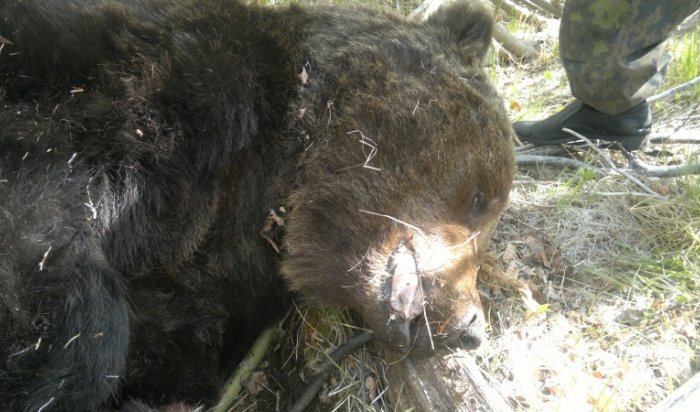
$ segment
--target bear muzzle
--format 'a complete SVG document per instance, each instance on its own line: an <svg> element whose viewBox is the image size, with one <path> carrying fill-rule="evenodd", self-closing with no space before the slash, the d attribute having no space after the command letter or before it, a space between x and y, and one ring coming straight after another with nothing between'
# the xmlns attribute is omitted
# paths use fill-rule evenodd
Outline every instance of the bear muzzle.
<svg viewBox="0 0 700 412"><path fill-rule="evenodd" d="M437 271L430 273L421 271L413 241L401 241L388 258L387 272L390 276L386 280L385 291L388 296L391 315L383 328L383 334L392 346L401 350L410 350L412 354L427 355L444 346L461 346L467 349L473 349L479 346L484 339L484 317L478 295L474 289L475 268L470 265L458 265L448 268L448 272L460 271L465 273L461 276ZM449 280L443 282L435 279L442 275Z"/></svg>

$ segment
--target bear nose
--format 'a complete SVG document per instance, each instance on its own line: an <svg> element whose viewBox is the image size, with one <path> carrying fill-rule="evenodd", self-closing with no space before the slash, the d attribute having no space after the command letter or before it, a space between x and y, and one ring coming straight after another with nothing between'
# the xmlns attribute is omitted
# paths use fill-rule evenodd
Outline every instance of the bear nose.
<svg viewBox="0 0 700 412"><path fill-rule="evenodd" d="M472 305L463 318L462 322L458 325L457 329L462 331L459 337L461 342L465 349L470 350L478 348L484 340L485 336L484 327L485 329L485 321L482 309L474 305Z"/></svg>

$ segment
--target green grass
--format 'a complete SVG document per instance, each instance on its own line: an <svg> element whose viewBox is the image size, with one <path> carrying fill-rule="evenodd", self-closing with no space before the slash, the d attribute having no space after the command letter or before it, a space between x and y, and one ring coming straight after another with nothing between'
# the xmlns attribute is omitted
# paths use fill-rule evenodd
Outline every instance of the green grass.
<svg viewBox="0 0 700 412"><path fill-rule="evenodd" d="M669 87L681 84L700 76L700 46L697 45L700 41L700 26L678 38L670 41L669 50L673 56L668 68L665 84ZM700 100L700 84L675 97L676 100L680 99L698 101Z"/></svg>

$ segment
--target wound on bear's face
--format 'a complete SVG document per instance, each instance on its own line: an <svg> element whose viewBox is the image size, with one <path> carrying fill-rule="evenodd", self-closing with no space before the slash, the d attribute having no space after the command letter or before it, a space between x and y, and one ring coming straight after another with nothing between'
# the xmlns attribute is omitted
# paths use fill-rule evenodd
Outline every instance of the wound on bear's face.
<svg viewBox="0 0 700 412"><path fill-rule="evenodd" d="M502 103L479 65L490 43L492 22L489 13L477 2L466 2L439 11L424 24L384 25L381 30L346 33L351 42L336 44L335 50L322 58L317 55L305 62L306 81L292 110L301 114L294 126L307 143L299 186L293 194L286 236L288 251L282 270L294 289L309 299L330 305L346 305L359 312L383 344L401 352L424 353L459 342L472 349L482 341L484 319L475 283L481 259L487 249L492 228L507 202L514 171L511 128ZM339 19L315 21L315 32L332 32ZM351 16L341 16L343 27L354 27ZM311 38L305 46L313 49L317 39Z"/></svg>

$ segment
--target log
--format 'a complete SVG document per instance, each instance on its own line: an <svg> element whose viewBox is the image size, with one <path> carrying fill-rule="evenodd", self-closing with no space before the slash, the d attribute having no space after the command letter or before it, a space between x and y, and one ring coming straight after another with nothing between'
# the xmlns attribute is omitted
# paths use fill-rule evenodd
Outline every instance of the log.
<svg viewBox="0 0 700 412"><path fill-rule="evenodd" d="M544 11L551 14L557 18L561 18L562 14L562 10L561 6L558 2L554 1L554 2L546 0L528 0Z"/></svg>
<svg viewBox="0 0 700 412"><path fill-rule="evenodd" d="M668 397L653 408L651 412L687 411L697 410L697 406L700 402L700 374L697 374L689 380Z"/></svg>
<svg viewBox="0 0 700 412"><path fill-rule="evenodd" d="M561 18L562 14L562 7L559 1L537 0L516 0L521 4L533 10L538 11L543 11L557 18Z"/></svg>
<svg viewBox="0 0 700 412"><path fill-rule="evenodd" d="M527 60L537 55L537 50L533 44L518 38L508 31L508 30L502 23L497 22L494 27L494 31L493 35L495 40L502 44L504 48L521 59Z"/></svg>
<svg viewBox="0 0 700 412"><path fill-rule="evenodd" d="M432 412L467 412L478 411L501 412L513 411L511 407L485 379L471 356L463 350L459 349L451 353L420 359L405 358L390 364L388 371L389 383L389 398L394 410L410 410Z"/></svg>
<svg viewBox="0 0 700 412"><path fill-rule="evenodd" d="M526 9L511 2L511 0L490 0L496 13L501 10L507 15L512 18L517 18L530 23L539 29L543 28L546 25L545 18L534 12L528 9Z"/></svg>

